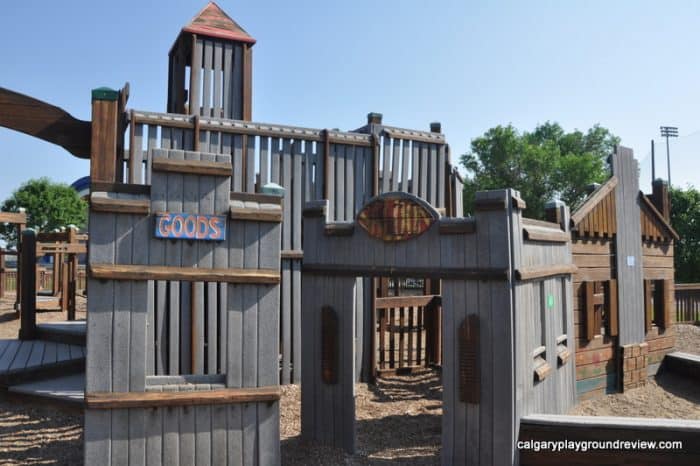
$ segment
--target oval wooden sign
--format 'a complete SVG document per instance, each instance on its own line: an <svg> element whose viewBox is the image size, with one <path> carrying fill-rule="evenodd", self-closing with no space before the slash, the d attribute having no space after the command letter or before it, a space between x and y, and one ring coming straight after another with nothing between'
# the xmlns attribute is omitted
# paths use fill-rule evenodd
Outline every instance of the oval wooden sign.
<svg viewBox="0 0 700 466"><path fill-rule="evenodd" d="M386 241L402 241L417 237L429 229L436 219L433 213L416 199L399 194L383 196L370 202L358 213L357 221L367 232L372 237Z"/></svg>

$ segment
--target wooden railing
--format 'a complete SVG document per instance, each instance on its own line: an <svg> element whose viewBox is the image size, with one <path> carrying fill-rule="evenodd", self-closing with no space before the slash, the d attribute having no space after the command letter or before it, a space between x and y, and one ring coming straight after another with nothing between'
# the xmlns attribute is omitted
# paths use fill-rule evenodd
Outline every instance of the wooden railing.
<svg viewBox="0 0 700 466"><path fill-rule="evenodd" d="M443 134L438 132L411 130L381 125L368 125L353 132L309 128L187 115L130 110L127 148L124 154L124 182L136 184L150 184L151 169L150 150L157 148L189 150L231 155L234 169L232 191L256 192L261 185L272 182L288 187L286 181L298 177L298 196L304 200L329 199L335 220L350 220L365 201L364 197L388 191L402 191L414 193L439 208L451 208L453 184L447 178L454 177L449 161L449 150Z"/></svg>
<svg viewBox="0 0 700 466"><path fill-rule="evenodd" d="M676 311L676 321L679 323L695 322L700 321L700 283L692 283L690 284L676 284L675 287Z"/></svg>

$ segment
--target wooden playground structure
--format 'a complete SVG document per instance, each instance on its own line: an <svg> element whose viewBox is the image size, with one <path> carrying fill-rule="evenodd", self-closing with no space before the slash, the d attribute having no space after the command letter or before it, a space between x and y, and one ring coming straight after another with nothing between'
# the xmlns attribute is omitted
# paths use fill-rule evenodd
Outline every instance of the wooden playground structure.
<svg viewBox="0 0 700 466"><path fill-rule="evenodd" d="M636 166L630 149L619 147L611 157L612 175L574 214L557 201L547 207L547 221L524 218L525 203L513 188L476 193L473 217L462 217L462 183L439 123L431 123L428 132L384 125L382 114L369 113L366 124L351 132L252 122L252 38L214 3L209 3L179 34L169 54L168 113L127 109L129 89L97 88L92 91L92 122L78 121L60 109L1 88L0 95L1 124L61 145L78 157L91 158L89 234L21 232L18 292L22 343L1 343L0 370L6 353L27 363L0 376L4 384L22 371L46 366L36 347L68 350L69 359L48 361L50 369L84 366L85 464L280 464L279 400L281 384L302 383L302 438L355 451L355 382L419 367L440 366L443 386L442 464L494 465L519 464L518 439L538 436L538 427L565 413L581 399L642 384L673 346L673 241L678 238L668 222L668 199L663 185L656 184L650 198L639 193ZM36 259L43 254L54 255L51 299L74 320L79 255L88 252L86 341L76 326L37 325ZM700 434L700 425L679 430Z"/></svg>

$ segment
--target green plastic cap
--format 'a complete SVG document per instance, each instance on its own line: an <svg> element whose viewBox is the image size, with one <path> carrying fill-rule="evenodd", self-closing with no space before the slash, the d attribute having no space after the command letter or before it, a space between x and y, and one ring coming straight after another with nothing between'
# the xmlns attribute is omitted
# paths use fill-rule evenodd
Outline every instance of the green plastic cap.
<svg viewBox="0 0 700 466"><path fill-rule="evenodd" d="M100 87L92 90L92 100L115 101L118 99L119 93L118 91L107 87Z"/></svg>
<svg viewBox="0 0 700 466"><path fill-rule="evenodd" d="M264 185L261 189L261 193L266 194L270 194L280 196L284 197L285 193L285 188L275 183L269 183Z"/></svg>

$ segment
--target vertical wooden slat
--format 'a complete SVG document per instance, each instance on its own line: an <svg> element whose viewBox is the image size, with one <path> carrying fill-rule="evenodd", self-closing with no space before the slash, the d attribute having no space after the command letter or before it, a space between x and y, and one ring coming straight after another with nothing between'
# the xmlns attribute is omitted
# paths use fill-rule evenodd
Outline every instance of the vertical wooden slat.
<svg viewBox="0 0 700 466"><path fill-rule="evenodd" d="M586 326L586 338L589 340L593 339L596 334L595 319L594 290L594 282L584 282L582 286L584 290L584 294Z"/></svg>
<svg viewBox="0 0 700 466"><path fill-rule="evenodd" d="M202 110L201 115L207 117L211 117L212 104L211 100L212 96L212 91L211 86L212 82L212 69L213 47L213 42L209 40L204 41L203 54L204 54L203 61L203 81L202 104Z"/></svg>
<svg viewBox="0 0 700 466"><path fill-rule="evenodd" d="M218 41L214 43L214 49L213 54L214 64L213 68L214 78L213 100L212 105L213 112L212 113L215 118L223 118L222 109L222 74L223 68L222 66L223 44Z"/></svg>
<svg viewBox="0 0 700 466"><path fill-rule="evenodd" d="M617 280L612 279L608 281L608 295L609 303L608 307L609 319L609 331L611 336L618 336L618 305L617 284Z"/></svg>
<svg viewBox="0 0 700 466"><path fill-rule="evenodd" d="M672 327L674 323L675 305L673 280L663 280L663 288L662 299L663 301L661 315L662 320L661 325L663 328L668 329Z"/></svg>
<svg viewBox="0 0 700 466"><path fill-rule="evenodd" d="M233 45L229 42L225 42L223 48L223 113L223 117L229 119L234 118L233 111L233 99L234 91L233 93L234 86L232 69L233 69L234 52Z"/></svg>
<svg viewBox="0 0 700 466"><path fill-rule="evenodd" d="M384 138L383 147L382 181L381 185L382 189L381 191L382 193L390 191L391 171L391 161L392 157L391 150L391 138L386 135L382 137Z"/></svg>
<svg viewBox="0 0 700 466"><path fill-rule="evenodd" d="M354 189L355 181L354 179L357 174L354 172L355 146L346 146L345 151L345 191L344 195L345 199L344 212L345 212L344 219L346 221L352 221L354 212L354 206L355 194Z"/></svg>
<svg viewBox="0 0 700 466"><path fill-rule="evenodd" d="M251 193L255 193L255 149L256 137L252 135L248 135L246 139L246 159L245 168L246 172L245 179L245 191Z"/></svg>
<svg viewBox="0 0 700 466"><path fill-rule="evenodd" d="M202 58L202 53L203 41L194 34L192 37L192 59L190 71L189 102L189 114L193 115L197 115L201 114L202 93L201 88Z"/></svg>
<svg viewBox="0 0 700 466"><path fill-rule="evenodd" d="M653 318L653 313L652 290L652 280L644 280L644 306L645 324L645 328L647 332L651 330Z"/></svg>

